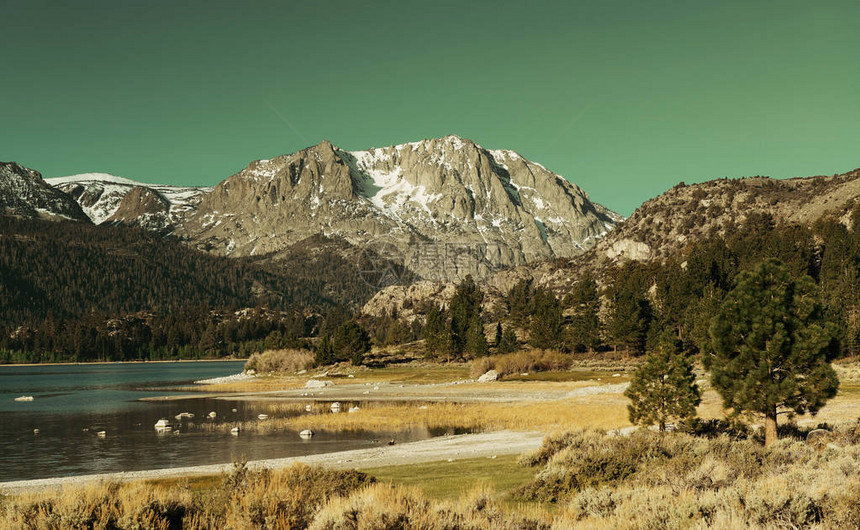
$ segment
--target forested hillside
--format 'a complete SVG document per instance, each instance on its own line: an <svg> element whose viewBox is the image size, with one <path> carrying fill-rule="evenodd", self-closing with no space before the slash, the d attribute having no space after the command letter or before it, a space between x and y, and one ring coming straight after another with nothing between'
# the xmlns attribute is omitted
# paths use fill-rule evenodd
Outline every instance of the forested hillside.
<svg viewBox="0 0 860 530"><path fill-rule="evenodd" d="M5 357L28 361L43 354L52 359L110 359L186 355L220 355L238 352L244 342L262 341L275 331L281 334L271 344L278 347L306 333L306 315L324 314L336 307L338 314L366 301L374 290L358 274L360 262L346 259L342 242L328 240L298 245L288 257L277 262L219 257L196 251L179 242L140 229L117 226L96 226L84 223L29 220L0 216L0 349L19 353ZM263 315L231 316L236 310L258 307L267 309Z"/></svg>

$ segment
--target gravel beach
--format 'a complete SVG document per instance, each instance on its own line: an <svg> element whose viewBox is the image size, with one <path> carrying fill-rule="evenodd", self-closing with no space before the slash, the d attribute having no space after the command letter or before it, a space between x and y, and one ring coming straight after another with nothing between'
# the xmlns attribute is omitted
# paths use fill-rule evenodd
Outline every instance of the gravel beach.
<svg viewBox="0 0 860 530"><path fill-rule="evenodd" d="M250 469L281 468L298 462L340 469L355 469L474 458L526 453L539 447L545 435L537 432L496 431L498 432L446 436L397 445L313 455L254 461L247 463ZM118 482L204 476L218 474L230 471L233 464L212 465L52 478L0 483L0 493L13 494L100 481L113 481Z"/></svg>

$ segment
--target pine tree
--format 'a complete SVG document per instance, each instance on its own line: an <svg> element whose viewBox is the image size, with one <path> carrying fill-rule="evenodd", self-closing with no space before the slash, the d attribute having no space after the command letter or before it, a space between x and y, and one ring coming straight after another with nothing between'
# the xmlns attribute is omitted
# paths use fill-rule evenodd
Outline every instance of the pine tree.
<svg viewBox="0 0 860 530"><path fill-rule="evenodd" d="M331 364L334 362L334 352L329 335L323 335L317 345L315 355L315 366L323 366Z"/></svg>
<svg viewBox="0 0 860 530"><path fill-rule="evenodd" d="M452 352L452 342L451 331L448 318L445 311L434 304L427 313L426 324L424 328L425 348L426 355L429 357L449 356Z"/></svg>
<svg viewBox="0 0 860 530"><path fill-rule="evenodd" d="M485 333L483 324L480 318L476 316L469 328L466 335L465 352L474 357L482 357L489 354L489 348Z"/></svg>
<svg viewBox="0 0 860 530"><path fill-rule="evenodd" d="M516 334L512 327L506 327L503 331L502 336L497 348L498 354L506 354L515 352L519 350L519 346Z"/></svg>
<svg viewBox="0 0 860 530"><path fill-rule="evenodd" d="M452 343L452 352L458 354L465 350L469 328L474 325L475 319L480 319L484 294L469 274L457 287L449 306L451 339Z"/></svg>
<svg viewBox="0 0 860 530"><path fill-rule="evenodd" d="M534 311L533 300L533 290L531 280L521 280L511 288L506 298L509 316L512 321L519 326L525 326L529 320Z"/></svg>
<svg viewBox="0 0 860 530"><path fill-rule="evenodd" d="M678 345L677 339L673 331L667 330L661 334L657 348L647 355L644 363L637 369L625 394L631 401L628 407L630 421L635 424L650 425L657 423L661 432L666 430L667 422L681 420L695 416L696 408L700 402L700 392L696 384L692 364L684 355Z"/></svg>
<svg viewBox="0 0 860 530"><path fill-rule="evenodd" d="M494 341L494 345L497 349L498 348L502 340L503 335L503 331L501 322L497 322L497 324L495 330Z"/></svg>
<svg viewBox="0 0 860 530"><path fill-rule="evenodd" d="M364 354L370 350L371 346L369 334L359 323L354 320L350 320L340 325L337 329L332 340L332 345L335 352L335 359L339 361L349 360L354 365L358 365L362 364Z"/></svg>
<svg viewBox="0 0 860 530"><path fill-rule="evenodd" d="M574 351L595 351L600 345L601 322L599 318L600 302L596 281L589 275L578 282L570 293L565 299L564 305L571 308L574 313L570 324L565 331L565 342L568 348Z"/></svg>
<svg viewBox="0 0 860 530"><path fill-rule="evenodd" d="M837 391L838 379L829 362L838 350L833 325L825 319L813 280L806 275L797 281L791 279L787 267L777 260L770 259L761 263L751 272L742 272L738 277L735 288L728 294L711 326L710 333L713 354L703 357L711 372L713 386L722 395L725 406L738 412L749 411L765 416L765 446L777 440L777 416L779 412L816 413Z"/></svg>
<svg viewBox="0 0 860 530"><path fill-rule="evenodd" d="M537 288L534 293L534 314L531 319L529 342L531 346L542 349L555 348L560 344L563 319L561 304L551 291L543 288Z"/></svg>
<svg viewBox="0 0 860 530"><path fill-rule="evenodd" d="M635 295L631 293L622 292L617 294L611 301L607 332L613 345L617 351L619 347L628 351L639 352L644 351L648 332L652 317L651 305L645 297Z"/></svg>

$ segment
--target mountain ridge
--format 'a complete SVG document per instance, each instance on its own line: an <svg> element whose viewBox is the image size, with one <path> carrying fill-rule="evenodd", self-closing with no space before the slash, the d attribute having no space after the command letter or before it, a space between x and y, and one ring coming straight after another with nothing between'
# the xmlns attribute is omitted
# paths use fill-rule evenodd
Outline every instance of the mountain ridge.
<svg viewBox="0 0 860 530"><path fill-rule="evenodd" d="M355 245L374 244L388 248L423 277L441 274L460 279L467 274L483 277L493 270L544 258L569 257L582 252L616 225L622 217L594 202L578 186L511 151L487 149L454 135L362 151L345 151L325 141L292 154L251 162L246 168L221 182L205 196L177 230L177 235L204 250L225 255L255 255L275 253L291 243L317 233L342 238ZM442 269L422 254L443 252ZM277 226L289 226L288 230L276 231Z"/></svg>

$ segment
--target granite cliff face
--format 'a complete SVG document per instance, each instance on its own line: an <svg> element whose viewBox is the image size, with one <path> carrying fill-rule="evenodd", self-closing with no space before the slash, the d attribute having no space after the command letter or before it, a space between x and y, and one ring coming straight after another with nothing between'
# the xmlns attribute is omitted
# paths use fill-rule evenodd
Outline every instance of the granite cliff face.
<svg viewBox="0 0 860 530"><path fill-rule="evenodd" d="M207 187L183 187L140 183L133 180L102 173L89 173L65 177L50 178L45 181L63 192L78 202L86 215L96 224L111 223L134 225L157 232L170 232L185 214L192 209L201 196L213 188Z"/></svg>
<svg viewBox="0 0 860 530"><path fill-rule="evenodd" d="M590 247L621 220L620 216L593 202L578 186L513 152L485 149L469 140L452 136L364 151L345 151L325 141L294 154L254 162L218 185L178 222L175 234L206 251L231 256L277 254L297 242L317 234L337 238L403 264L423 278L457 281L469 273L481 278L498 269L542 259L575 256Z"/></svg>
<svg viewBox="0 0 860 530"><path fill-rule="evenodd" d="M44 218L67 219L87 222L88 218L77 203L65 194L54 188L43 180L40 173L34 170L26 168L14 162L0 162L0 213L28 218Z"/></svg>

